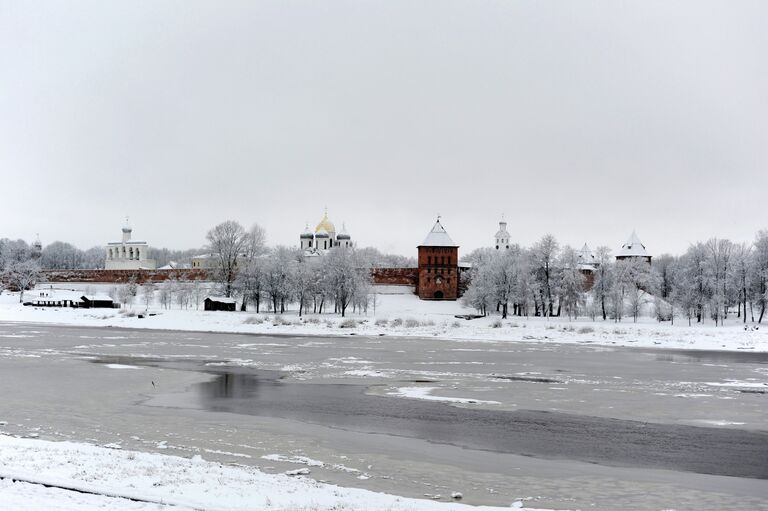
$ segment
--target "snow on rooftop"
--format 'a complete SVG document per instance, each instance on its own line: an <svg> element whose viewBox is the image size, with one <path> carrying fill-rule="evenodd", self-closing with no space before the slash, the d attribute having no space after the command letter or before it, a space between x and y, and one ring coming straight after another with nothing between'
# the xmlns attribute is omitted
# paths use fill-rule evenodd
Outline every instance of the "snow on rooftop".
<svg viewBox="0 0 768 511"><path fill-rule="evenodd" d="M595 257L591 250L586 243L584 245L578 253L577 256L580 261L584 263L593 262L595 259Z"/></svg>
<svg viewBox="0 0 768 511"><path fill-rule="evenodd" d="M83 295L80 297L91 301L112 301L113 299L109 296L105 294L91 294L87 295Z"/></svg>
<svg viewBox="0 0 768 511"><path fill-rule="evenodd" d="M450 247L458 247L450 237L440 222L439 217L435 224L423 242L418 246L427 246Z"/></svg>
<svg viewBox="0 0 768 511"><path fill-rule="evenodd" d="M210 299L212 301L222 303L236 303L236 301L234 298L215 296L207 296L206 300Z"/></svg>
<svg viewBox="0 0 768 511"><path fill-rule="evenodd" d="M616 257L647 257L649 255L645 247L639 239L634 229L629 238L621 248Z"/></svg>

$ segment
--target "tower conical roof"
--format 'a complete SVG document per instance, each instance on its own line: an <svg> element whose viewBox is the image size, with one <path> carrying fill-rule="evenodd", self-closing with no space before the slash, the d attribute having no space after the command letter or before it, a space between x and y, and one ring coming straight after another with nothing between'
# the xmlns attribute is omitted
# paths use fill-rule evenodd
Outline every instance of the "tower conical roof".
<svg viewBox="0 0 768 511"><path fill-rule="evenodd" d="M453 241L448 234L438 218L435 224L423 242L418 246L448 247L459 247Z"/></svg>
<svg viewBox="0 0 768 511"><path fill-rule="evenodd" d="M649 255L647 252L645 247L639 239L635 231L633 230L632 234L621 248L616 257L646 257Z"/></svg>
<svg viewBox="0 0 768 511"><path fill-rule="evenodd" d="M585 243L577 255L581 262L591 262L595 259L594 255L589 247L587 243Z"/></svg>

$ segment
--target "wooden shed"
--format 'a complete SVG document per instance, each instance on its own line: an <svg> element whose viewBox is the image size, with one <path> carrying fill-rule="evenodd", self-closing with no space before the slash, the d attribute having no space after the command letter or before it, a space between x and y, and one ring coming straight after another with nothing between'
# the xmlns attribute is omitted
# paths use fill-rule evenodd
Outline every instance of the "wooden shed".
<svg viewBox="0 0 768 511"><path fill-rule="evenodd" d="M220 297L208 296L204 301L204 310L209 311L236 311L236 303L235 299L226 297Z"/></svg>
<svg viewBox="0 0 768 511"><path fill-rule="evenodd" d="M119 304L115 303L113 299L106 295L83 295L80 299L79 307L86 308L119 308Z"/></svg>

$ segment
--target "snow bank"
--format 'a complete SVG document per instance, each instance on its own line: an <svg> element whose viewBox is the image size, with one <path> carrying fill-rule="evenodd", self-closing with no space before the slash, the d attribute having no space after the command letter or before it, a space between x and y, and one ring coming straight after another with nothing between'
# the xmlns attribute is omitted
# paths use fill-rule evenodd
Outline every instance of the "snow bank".
<svg viewBox="0 0 768 511"><path fill-rule="evenodd" d="M0 435L0 500L6 508L17 510L63 509L82 510L100 509L131 510L161 509L167 506L178 506L173 509L225 510L229 511L263 509L277 510L414 511L500 511L510 507L471 506L457 503L412 499L358 489L343 488L317 482L309 478L267 474L253 467L231 466L205 461L199 455L189 459L165 455L117 450L77 443L22 439ZM521 502L514 502L512 508L525 511Z"/></svg>

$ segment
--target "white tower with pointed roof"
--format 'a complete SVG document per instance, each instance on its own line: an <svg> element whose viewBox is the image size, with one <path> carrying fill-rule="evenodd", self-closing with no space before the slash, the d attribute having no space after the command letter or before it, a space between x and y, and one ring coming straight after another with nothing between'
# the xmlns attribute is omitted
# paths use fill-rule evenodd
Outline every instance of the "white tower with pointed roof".
<svg viewBox="0 0 768 511"><path fill-rule="evenodd" d="M622 246L616 256L616 260L641 259L647 261L650 265L652 257L647 251L645 246L639 239L639 238L634 230L628 239Z"/></svg>
<svg viewBox="0 0 768 511"><path fill-rule="evenodd" d="M577 253L577 258L580 270L593 270L599 266L599 264L596 259L593 252L592 252L587 243L585 243L581 249Z"/></svg>
<svg viewBox="0 0 768 511"><path fill-rule="evenodd" d="M498 250L504 250L509 249L510 245L510 236L507 230L507 224L505 220L502 215L502 219L499 223L499 229L495 235L495 248Z"/></svg>

